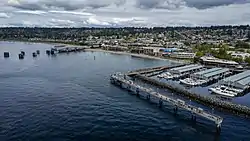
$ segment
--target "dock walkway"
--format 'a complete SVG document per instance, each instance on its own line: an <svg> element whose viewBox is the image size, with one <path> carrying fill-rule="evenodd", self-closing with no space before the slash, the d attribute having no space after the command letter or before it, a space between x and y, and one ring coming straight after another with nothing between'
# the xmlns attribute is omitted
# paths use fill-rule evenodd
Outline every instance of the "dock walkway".
<svg viewBox="0 0 250 141"><path fill-rule="evenodd" d="M125 88L131 91L135 91L136 94L139 95L143 92L147 94L147 99L151 100L149 99L152 97L157 98L159 101L159 105L161 106L165 103L170 104L174 106L174 111L177 112L179 107L180 108L183 109L189 112L191 112L192 116L192 119L196 119L196 115L197 115L206 119L214 122L215 123L218 130L216 131L220 131L222 122L223 122L223 118L214 114L208 112L198 107L193 106L189 104L185 103L186 102L179 99L176 99L166 96L154 91L151 89L146 88L136 84L133 81L129 80L126 79L126 75L119 74L115 74L111 76L111 82L118 85L122 86L122 84L128 86Z"/></svg>

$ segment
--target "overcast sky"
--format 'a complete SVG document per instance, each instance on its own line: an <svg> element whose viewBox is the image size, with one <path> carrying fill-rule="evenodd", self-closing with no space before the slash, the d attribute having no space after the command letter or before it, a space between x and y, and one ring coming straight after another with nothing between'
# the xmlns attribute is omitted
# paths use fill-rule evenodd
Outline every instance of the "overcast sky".
<svg viewBox="0 0 250 141"><path fill-rule="evenodd" d="M139 27L144 26L150 27L157 26L199 26L222 25L227 25L250 24L250 0L0 0L0 26L30 26L32 27L36 26L49 27L79 27L88 26L90 27L95 26L104 27L117 26L135 26Z"/></svg>

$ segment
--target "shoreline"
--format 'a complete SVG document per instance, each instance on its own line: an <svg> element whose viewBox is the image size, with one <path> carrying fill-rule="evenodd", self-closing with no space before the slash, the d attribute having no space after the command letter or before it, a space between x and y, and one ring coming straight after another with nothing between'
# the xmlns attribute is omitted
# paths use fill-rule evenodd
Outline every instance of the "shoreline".
<svg viewBox="0 0 250 141"><path fill-rule="evenodd" d="M148 59L152 59L164 61L167 61L175 63L189 63L182 60L174 60L162 58L153 56L151 56L143 54L136 54L128 52L124 52L112 51L100 49L94 49L88 48L90 49L85 49L85 51L91 51L98 52L102 52L114 54L123 55L127 55L133 57L143 58Z"/></svg>
<svg viewBox="0 0 250 141"><path fill-rule="evenodd" d="M26 41L10 40L0 40L0 42L16 42L25 43L40 44L44 44L56 46L57 45L64 45L68 47L83 47L87 48L84 50L86 51L103 52L108 53L122 55L127 55L133 57L143 58L148 59L152 59L164 61L167 61L175 63L179 63L186 64L191 62L186 60L181 60L165 58L158 57L154 56L150 56L145 54L138 54L127 52L114 51L104 50L100 48L94 49L87 46L78 45L63 43L50 42L44 41Z"/></svg>

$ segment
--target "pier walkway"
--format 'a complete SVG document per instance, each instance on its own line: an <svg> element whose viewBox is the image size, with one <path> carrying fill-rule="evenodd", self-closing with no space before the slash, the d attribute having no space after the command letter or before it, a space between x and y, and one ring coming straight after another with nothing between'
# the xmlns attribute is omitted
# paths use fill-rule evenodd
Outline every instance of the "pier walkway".
<svg viewBox="0 0 250 141"><path fill-rule="evenodd" d="M146 96L149 101L152 98L157 98L159 101L159 106L162 106L164 103L173 105L175 108L174 107L174 112L177 113L178 109L179 108L183 109L191 113L192 115L192 119L195 120L196 120L196 115L197 115L206 119L214 122L215 123L218 130L216 131L220 131L221 129L221 125L223 121L223 118L214 114L208 112L198 107L193 106L189 104L185 103L185 101L178 99L176 99L166 96L154 91L151 89L146 88L136 84L132 81L126 79L126 75L119 74L115 74L111 76L111 82L122 87L123 86L125 85L125 88L136 93L136 95L142 95L142 93L146 93Z"/></svg>

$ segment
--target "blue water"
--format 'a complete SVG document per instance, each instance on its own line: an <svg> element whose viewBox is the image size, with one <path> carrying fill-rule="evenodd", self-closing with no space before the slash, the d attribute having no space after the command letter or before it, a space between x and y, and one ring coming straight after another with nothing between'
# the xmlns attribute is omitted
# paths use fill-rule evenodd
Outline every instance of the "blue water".
<svg viewBox="0 0 250 141"><path fill-rule="evenodd" d="M109 83L109 75L115 72L125 72L139 68L166 65L171 65L171 62L138 58L134 58L124 55L118 55L99 52L84 52L78 53L62 54L52 57L46 56L45 51L52 45L40 44L12 43L0 42L0 141L55 141L82 140L93 141L116 140L161 141L175 140L182 141L198 140L207 141L215 140L236 141L250 141L250 120L219 111L213 111L224 118L221 135L216 134L214 124L198 119L198 123L191 122L187 116L181 114L176 116L170 112L159 109L156 105L150 104L144 100L140 99ZM19 60L17 54L23 49L27 54L24 60ZM34 59L31 54L38 49L41 51L41 55ZM9 51L11 54L10 58L3 59L3 51Z"/></svg>

